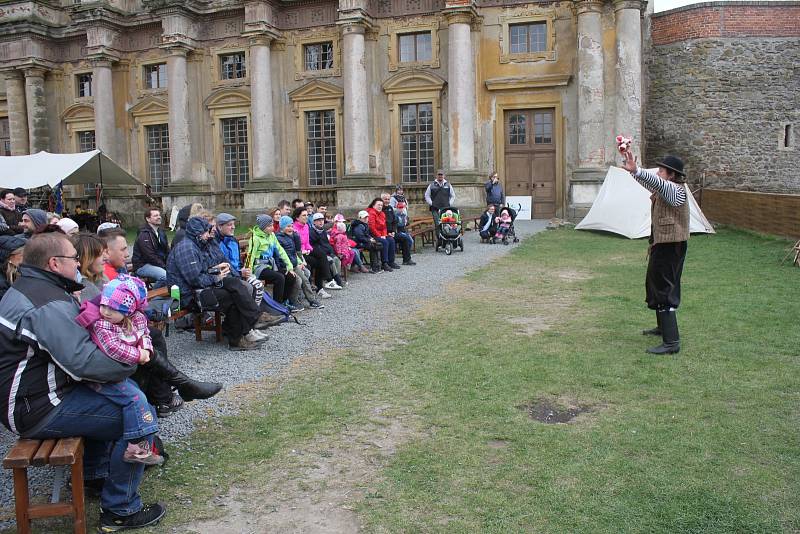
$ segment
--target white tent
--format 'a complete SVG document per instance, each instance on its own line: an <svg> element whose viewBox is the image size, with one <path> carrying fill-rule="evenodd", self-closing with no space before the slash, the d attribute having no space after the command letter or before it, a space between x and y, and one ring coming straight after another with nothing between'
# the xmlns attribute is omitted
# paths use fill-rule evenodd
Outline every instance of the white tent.
<svg viewBox="0 0 800 534"><path fill-rule="evenodd" d="M33 155L0 157L0 187L5 188L21 187L31 189L47 185L54 187L61 182L66 185L101 183L105 186L112 185L131 185L136 186L144 185L99 150L72 154L53 154L43 151Z"/></svg>
<svg viewBox="0 0 800 534"><path fill-rule="evenodd" d="M633 179L627 170L611 166L608 171L602 186L589 212L580 223L576 225L576 229L607 231L623 235L631 239L646 237L650 235L651 220L650 213L651 209L650 192ZM716 233L702 212L693 195L689 194L688 198L690 209L690 233ZM655 173L657 168L650 171Z"/></svg>

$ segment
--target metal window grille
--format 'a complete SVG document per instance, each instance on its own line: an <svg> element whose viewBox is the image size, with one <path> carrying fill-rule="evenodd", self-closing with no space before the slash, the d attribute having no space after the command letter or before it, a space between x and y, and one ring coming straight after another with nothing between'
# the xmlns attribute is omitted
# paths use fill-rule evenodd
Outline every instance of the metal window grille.
<svg viewBox="0 0 800 534"><path fill-rule="evenodd" d="M430 31L425 32L402 34L399 37L400 62L413 62L430 61L432 57L432 36Z"/></svg>
<svg viewBox="0 0 800 534"><path fill-rule="evenodd" d="M304 58L305 71L333 69L333 47L331 42L325 42L323 43L309 44L304 46Z"/></svg>
<svg viewBox="0 0 800 534"><path fill-rule="evenodd" d="M81 131L77 132L78 152L88 152L96 149L95 134L94 130L88 130L86 131ZM96 183L88 183L84 185L84 196L95 196Z"/></svg>
<svg viewBox="0 0 800 534"><path fill-rule="evenodd" d="M165 88L167 85L167 65L163 63L161 64L148 65L144 66L144 73L145 87L148 89Z"/></svg>
<svg viewBox="0 0 800 534"><path fill-rule="evenodd" d="M552 143L553 121L553 117L551 113L534 113L534 144L548 144Z"/></svg>
<svg viewBox="0 0 800 534"><path fill-rule="evenodd" d="M167 124L158 124L154 125L146 126L147 151L149 183L153 192L162 192L170 181L169 129Z"/></svg>
<svg viewBox="0 0 800 534"><path fill-rule="evenodd" d="M421 103L417 104L400 105L401 122L400 126L402 177L402 182L426 182L432 179L434 172L434 132L432 103Z"/></svg>
<svg viewBox="0 0 800 534"><path fill-rule="evenodd" d="M246 77L246 70L245 57L244 53L237 53L233 54L220 55L221 65L222 80L237 79Z"/></svg>
<svg viewBox="0 0 800 534"><path fill-rule="evenodd" d="M317 186L336 185L337 179L335 110L323 110L306 112L306 130L309 186Z"/></svg>
<svg viewBox="0 0 800 534"><path fill-rule="evenodd" d="M243 117L222 119L221 123L222 129L223 155L223 172L226 189L241 189L249 180L248 139L247 119Z"/></svg>
<svg viewBox="0 0 800 534"><path fill-rule="evenodd" d="M85 73L77 75L77 81L78 97L88 97L92 96L92 73Z"/></svg>
<svg viewBox="0 0 800 534"><path fill-rule="evenodd" d="M546 22L537 22L533 23L509 25L510 53L531 53L547 51L547 26Z"/></svg>

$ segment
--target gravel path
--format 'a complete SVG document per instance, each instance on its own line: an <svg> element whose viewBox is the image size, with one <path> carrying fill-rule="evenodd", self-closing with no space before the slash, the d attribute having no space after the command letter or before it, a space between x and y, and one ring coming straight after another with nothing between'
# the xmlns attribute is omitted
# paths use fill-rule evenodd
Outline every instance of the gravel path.
<svg viewBox="0 0 800 534"><path fill-rule="evenodd" d="M419 248L414 257L417 264L394 272L375 275L355 274L349 278L350 286L342 291L329 291L334 297L322 301L326 307L321 310L307 310L297 315L303 325L288 323L269 329L270 339L260 350L236 353L228 351L226 343L213 343L213 333L205 333L206 342L196 343L193 332L172 332L168 338L169 358L180 369L193 378L223 382L226 388L275 375L291 363L293 359L309 352L354 345L367 331L381 329L400 311L406 315L432 296L441 292L447 283L462 276L469 271L483 266L517 246L490 245L480 244L476 232L467 232L465 236L465 252L456 251L449 257L436 252L430 247ZM193 431L193 420L234 413L238 405L234 402L226 402L224 391L217 398L187 403L183 409L161 422L161 436L168 443L184 440ZM13 524L2 519L13 518L13 485L10 471L4 469L0 493L0 529ZM49 492L52 469L30 469L32 493ZM516 226L518 237L523 238L545 229L547 221L517 221ZM0 451L4 456L16 437L4 429L0 435ZM375 299L377 288L385 293ZM350 336L342 336L342 332L351 332ZM385 302L391 297L391 305Z"/></svg>

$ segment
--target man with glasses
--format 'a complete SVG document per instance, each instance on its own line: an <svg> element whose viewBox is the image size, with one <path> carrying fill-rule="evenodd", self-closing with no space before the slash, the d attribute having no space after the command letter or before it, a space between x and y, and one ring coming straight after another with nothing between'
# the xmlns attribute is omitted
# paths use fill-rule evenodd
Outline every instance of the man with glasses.
<svg viewBox="0 0 800 534"><path fill-rule="evenodd" d="M0 303L0 420L11 432L26 438L45 439L76 435L85 437L84 469L87 486L102 488L100 529L138 528L158 522L166 512L162 504L143 505L138 490L144 471L144 464L123 462L122 456L128 444L123 435L121 408L95 392L89 383L126 381L126 387L139 392L135 383L128 378L137 367L119 363L108 357L93 343L87 330L75 323L80 308L71 294L84 288L75 281L79 264L76 250L65 234L46 233L32 236L25 247L19 277Z"/></svg>
<svg viewBox="0 0 800 534"><path fill-rule="evenodd" d="M438 240L439 230L439 222L438 213L440 209L453 207L455 199L455 194L451 185L445 178L444 170L438 169L436 178L428 187L425 192L424 197L430 208L436 229L436 235Z"/></svg>

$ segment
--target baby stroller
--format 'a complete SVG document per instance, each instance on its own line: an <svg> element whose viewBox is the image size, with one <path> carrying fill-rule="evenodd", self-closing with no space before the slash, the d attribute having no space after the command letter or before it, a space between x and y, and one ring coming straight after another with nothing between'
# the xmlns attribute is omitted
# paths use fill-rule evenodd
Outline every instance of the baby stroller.
<svg viewBox="0 0 800 534"><path fill-rule="evenodd" d="M464 250L463 241L463 232L461 219L458 208L442 208L437 211L437 221L436 252L442 247L447 255L451 255L454 248L457 247L462 251ZM445 216L448 211L452 213L452 217L449 218Z"/></svg>
<svg viewBox="0 0 800 534"><path fill-rule="evenodd" d="M522 207L521 204L515 209L508 205L505 206L500 209L500 215L504 211L508 212L511 218L511 223L506 234L504 240L505 244L507 240L511 240L515 243L519 242L519 238L516 236L515 229L515 220L517 216L518 212ZM493 237L490 241L494 244L496 241L497 237Z"/></svg>

